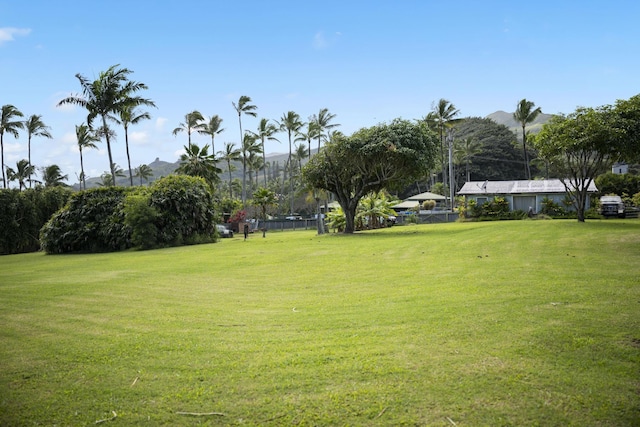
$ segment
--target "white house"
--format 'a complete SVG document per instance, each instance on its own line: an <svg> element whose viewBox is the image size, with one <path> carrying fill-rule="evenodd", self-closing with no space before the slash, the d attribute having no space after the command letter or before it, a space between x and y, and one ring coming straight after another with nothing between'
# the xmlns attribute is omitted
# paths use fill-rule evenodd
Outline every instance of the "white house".
<svg viewBox="0 0 640 427"><path fill-rule="evenodd" d="M436 203L436 209L439 207L443 207L446 201L446 197L441 195L429 192L425 192L410 197L406 199L402 202L391 208L397 211L405 211L410 210L422 205L423 202L427 200L434 200Z"/></svg>
<svg viewBox="0 0 640 427"><path fill-rule="evenodd" d="M548 180L527 180L505 181L476 181L466 182L457 194L465 197L466 201L475 200L479 205L497 196L503 197L509 204L511 211L520 210L526 212L531 208L535 212L539 212L542 208L542 200L547 198L558 204L562 205L567 195L565 187L559 179L552 179ZM588 188L588 193L595 193L598 191L595 185L592 181ZM589 199L587 199L586 209L589 209Z"/></svg>

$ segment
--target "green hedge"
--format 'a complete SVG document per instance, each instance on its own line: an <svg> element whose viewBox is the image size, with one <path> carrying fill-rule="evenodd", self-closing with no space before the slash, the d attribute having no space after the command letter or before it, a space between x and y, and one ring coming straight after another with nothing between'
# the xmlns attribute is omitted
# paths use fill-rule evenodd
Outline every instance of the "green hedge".
<svg viewBox="0 0 640 427"><path fill-rule="evenodd" d="M40 187L21 191L15 189L5 190L0 190L0 255L39 251L40 247L39 232L41 228L55 212L62 208L67 202L72 194L71 190L62 187L44 188Z"/></svg>
<svg viewBox="0 0 640 427"><path fill-rule="evenodd" d="M105 252L122 250L137 246L144 249L215 241L216 237L212 196L206 183L200 178L181 175L171 175L154 182L150 187L113 187L92 189L74 194L67 206L52 217L42 229L40 236L43 248L47 253L54 254L77 252Z"/></svg>

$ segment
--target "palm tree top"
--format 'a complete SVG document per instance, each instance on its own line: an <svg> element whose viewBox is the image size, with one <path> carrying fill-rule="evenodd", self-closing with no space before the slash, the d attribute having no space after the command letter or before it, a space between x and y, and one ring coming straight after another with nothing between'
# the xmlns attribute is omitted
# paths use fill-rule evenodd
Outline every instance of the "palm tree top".
<svg viewBox="0 0 640 427"><path fill-rule="evenodd" d="M243 113L251 116L256 118L257 114L254 110L258 109L255 105L251 104L252 100L249 96L242 95L239 99L237 104L232 101L232 105L237 112L239 117Z"/></svg>
<svg viewBox="0 0 640 427"><path fill-rule="evenodd" d="M523 126L534 121L537 116L542 113L541 108L539 107L534 109L535 103L526 99L522 99L522 100L518 102L516 110L513 114L513 119L522 124Z"/></svg>
<svg viewBox="0 0 640 427"><path fill-rule="evenodd" d="M118 68L121 64L116 64L101 72L97 80L92 81L80 74L75 74L82 87L82 94L75 94L61 100L57 105L71 104L86 108L88 112L87 121L89 127L97 116L103 116L115 120L112 115L128 107L133 107L142 105L155 107L155 102L132 94L149 88L143 83L129 80L127 76L133 72L126 68Z"/></svg>
<svg viewBox="0 0 640 427"><path fill-rule="evenodd" d="M50 127L46 126L42 120L42 116L33 114L25 122L25 127L27 131L30 135L36 136L40 136L48 138L53 138L49 131Z"/></svg>
<svg viewBox="0 0 640 427"><path fill-rule="evenodd" d="M17 138L18 136L18 129L24 129L24 121L11 120L16 117L23 117L23 113L18 110L15 106L8 104L2 106L0 118L0 134L6 132L12 135Z"/></svg>

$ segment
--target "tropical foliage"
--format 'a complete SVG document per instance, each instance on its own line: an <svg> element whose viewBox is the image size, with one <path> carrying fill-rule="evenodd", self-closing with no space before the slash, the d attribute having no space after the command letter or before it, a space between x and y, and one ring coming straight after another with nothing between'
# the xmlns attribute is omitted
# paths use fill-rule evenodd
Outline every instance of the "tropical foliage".
<svg viewBox="0 0 640 427"><path fill-rule="evenodd" d="M219 175L222 171L216 166L216 159L213 153L209 154L209 145L207 144L201 148L197 145L192 143L188 147L184 147L186 151L180 158L180 165L176 170L177 173L191 176L197 176L203 178L209 185L213 189L219 180Z"/></svg>
<svg viewBox="0 0 640 427"><path fill-rule="evenodd" d="M540 133L536 136L534 144L541 157L548 162L554 174L561 179L575 207L578 221L584 222L589 186L597 176L605 171L611 163L626 157L632 158L640 156L638 146L640 135L637 131L638 125L633 122L632 118L640 119L640 95L626 101L622 101L614 106L609 105L595 108L580 107L567 116L561 115L554 116L550 122L544 125ZM635 143L635 151L630 148Z"/></svg>
<svg viewBox="0 0 640 427"><path fill-rule="evenodd" d="M513 114L513 119L521 125L522 129L522 136L523 154L525 166L526 177L529 181L532 177L531 172L529 155L527 149L527 140L526 125L534 121L541 112L541 107L534 108L536 103L523 99L517 104L516 110Z"/></svg>
<svg viewBox="0 0 640 427"><path fill-rule="evenodd" d="M260 209L260 219L266 222L268 211L271 208L277 206L278 202L278 199L274 191L262 187L253 192L253 198L252 203ZM262 227L263 235L263 239L266 235L266 228Z"/></svg>
<svg viewBox="0 0 640 427"><path fill-rule="evenodd" d="M40 249L39 233L41 228L54 213L64 206L71 195L71 191L62 187L47 188L38 187L24 191L12 190L0 190L0 254L10 254L36 251Z"/></svg>
<svg viewBox="0 0 640 427"><path fill-rule="evenodd" d="M49 127L45 125L42 120L42 116L33 114L25 122L24 128L27 132L28 140L28 162L29 166L32 166L31 159L31 141L33 136L39 136L50 139L53 138L49 131ZM29 186L31 189L31 184L32 180L29 178Z"/></svg>
<svg viewBox="0 0 640 427"><path fill-rule="evenodd" d="M140 97L134 94L148 88L145 84L129 80L127 76L133 72L126 68L119 68L119 63L100 73L98 79L91 81L80 74L75 74L82 88L82 94L72 95L61 100L57 105L73 104L84 108L88 111L87 124L91 129L94 119L100 118L101 122L99 134L105 138L112 178L116 175L111 147L111 141L113 137L108 127L108 121L116 121L116 115L128 108L132 109L139 106L156 106L151 100ZM112 180L111 185L115 185L115 180Z"/></svg>
<svg viewBox="0 0 640 427"><path fill-rule="evenodd" d="M312 158L303 169L303 177L309 186L333 192L345 213L346 223L344 233L353 233L355 229L355 215L359 200L371 192L377 192L384 189L396 190L424 176L433 165L436 157L436 135L428 130L425 123L414 123L404 120L397 119L389 124L382 124L369 128L364 128L349 137L340 137L327 144L323 150Z"/></svg>
<svg viewBox="0 0 640 427"><path fill-rule="evenodd" d="M18 110L15 106L7 104L2 106L0 114L0 169L2 169L3 188L7 189L7 182L5 170L4 151L4 134L7 133L17 138L19 133L19 129L23 129L24 125L23 121L16 119L19 117L23 117L23 113Z"/></svg>
<svg viewBox="0 0 640 427"><path fill-rule="evenodd" d="M172 175L154 182L150 187L110 187L91 189L73 194L68 204L54 215L50 219L41 230L40 237L43 249L48 253L55 254L77 252L106 252L122 250L136 246L148 248L207 242L215 241L213 201L208 184L201 178L178 175Z"/></svg>

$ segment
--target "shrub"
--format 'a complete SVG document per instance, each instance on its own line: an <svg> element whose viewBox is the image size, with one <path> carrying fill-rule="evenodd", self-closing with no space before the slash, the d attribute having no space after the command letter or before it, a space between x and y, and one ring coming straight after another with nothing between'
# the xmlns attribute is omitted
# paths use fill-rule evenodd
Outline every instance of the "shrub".
<svg viewBox="0 0 640 427"><path fill-rule="evenodd" d="M37 251L40 249L39 232L41 228L53 214L65 205L72 193L70 189L60 188L47 188L40 187L23 191L13 190L0 190L0 254L11 254Z"/></svg>
<svg viewBox="0 0 640 427"><path fill-rule="evenodd" d="M148 192L141 191L137 194L129 194L125 199L124 203L125 223L132 229L131 240L133 245L144 249L148 249L156 247L158 242L158 230L155 223L158 217L158 213L156 209L150 205L150 200Z"/></svg>
<svg viewBox="0 0 640 427"><path fill-rule="evenodd" d="M434 209L436 205L436 201L434 200L424 200L422 204L422 208L425 210L432 210Z"/></svg>
<svg viewBox="0 0 640 427"><path fill-rule="evenodd" d="M133 190L120 187L107 187L91 189L73 194L66 206L55 214L41 229L40 236L42 247L47 253L56 254L74 252L107 252L125 249L131 246L131 230L124 222L124 214L122 206L126 194Z"/></svg>
<svg viewBox="0 0 640 427"><path fill-rule="evenodd" d="M173 245L203 243L215 241L215 228L213 202L213 198L208 185L202 178L183 175L170 175L154 182L150 187L150 204L158 213L155 223L158 230L157 241L159 245Z"/></svg>
<svg viewBox="0 0 640 427"><path fill-rule="evenodd" d="M566 217L568 211L564 207L555 202L551 198L545 197L541 202L541 209L540 213L547 215L551 217Z"/></svg>

